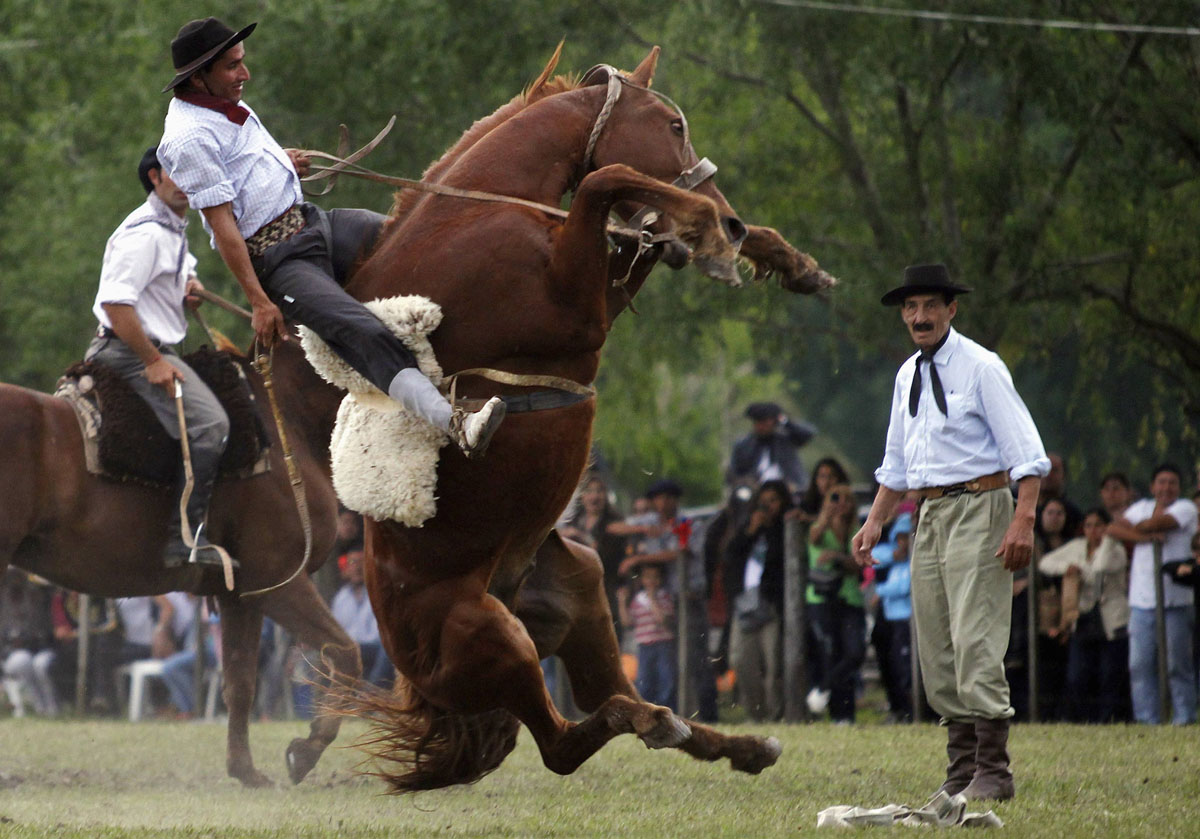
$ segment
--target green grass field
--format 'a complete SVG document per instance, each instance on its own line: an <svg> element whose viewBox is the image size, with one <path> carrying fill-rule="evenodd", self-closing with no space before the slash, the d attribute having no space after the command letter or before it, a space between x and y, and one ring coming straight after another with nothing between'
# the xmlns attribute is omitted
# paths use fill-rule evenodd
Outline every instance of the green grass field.
<svg viewBox="0 0 1200 839"><path fill-rule="evenodd" d="M224 775L224 726L219 724L92 722L52 722L8 719L0 722L0 837L267 837L398 836L795 837L815 834L816 812L833 804L921 803L942 780L944 733L933 726L728 726L776 735L785 745L780 763L756 778L734 773L724 764L701 764L675 752L650 752L630 736L617 739L571 777L558 777L543 769L529 736L523 732L517 750L497 772L474 786L399 798L382 795L379 781L354 774L358 752L335 745L305 782L297 787L287 785L281 757L286 744L303 729L299 723L263 723L251 728L257 764L281 783L274 790L246 790ZM1012 743L1019 798L995 808L1010 836L1111 837L1187 837L1200 835L1200 728L1025 726L1014 728ZM362 728L349 724L338 744L348 744Z"/></svg>

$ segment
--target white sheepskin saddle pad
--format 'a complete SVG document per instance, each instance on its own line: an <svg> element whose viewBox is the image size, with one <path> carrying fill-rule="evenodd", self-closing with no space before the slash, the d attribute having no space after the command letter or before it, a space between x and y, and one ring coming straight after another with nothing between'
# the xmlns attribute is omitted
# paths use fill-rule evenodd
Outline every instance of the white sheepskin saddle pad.
<svg viewBox="0 0 1200 839"><path fill-rule="evenodd" d="M348 391L339 409L330 447L334 488L345 507L377 520L392 520L408 526L420 526L436 513L436 474L440 447L448 441L448 435L405 409L344 362L311 329L300 327L301 343L311 364L325 380ZM442 321L442 307L422 296L400 296L365 303L416 356L419 368L438 386L444 376L427 337Z"/></svg>

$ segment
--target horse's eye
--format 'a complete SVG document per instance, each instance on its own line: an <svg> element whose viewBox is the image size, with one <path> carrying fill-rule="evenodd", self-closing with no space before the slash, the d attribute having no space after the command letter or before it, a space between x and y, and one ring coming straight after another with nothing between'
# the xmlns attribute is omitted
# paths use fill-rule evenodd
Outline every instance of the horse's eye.
<svg viewBox="0 0 1200 839"><path fill-rule="evenodd" d="M682 120L676 119L671 122L671 128L674 133L682 137L684 133L684 128Z"/></svg>

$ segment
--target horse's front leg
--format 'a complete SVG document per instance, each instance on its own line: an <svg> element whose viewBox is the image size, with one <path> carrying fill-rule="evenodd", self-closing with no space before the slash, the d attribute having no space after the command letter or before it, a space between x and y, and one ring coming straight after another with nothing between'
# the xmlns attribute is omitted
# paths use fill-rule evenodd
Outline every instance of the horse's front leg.
<svg viewBox="0 0 1200 839"><path fill-rule="evenodd" d="M595 712L610 706L616 697L645 706L620 665L619 649L602 583L602 567L594 551L552 533L538 551L535 570L522 589L517 605L517 615L530 627L530 631L541 643L538 650L542 656L555 654L563 661L577 705L584 711ZM733 769L755 774L774 764L782 751L778 740L748 735L729 736L696 722L679 718L678 723L686 729L686 736L671 744L699 760L712 761L728 758Z"/></svg>
<svg viewBox="0 0 1200 839"><path fill-rule="evenodd" d="M641 174L628 166L613 164L592 172L580 182L570 212L556 241L550 265L551 274L575 287L582 270L596 271L607 264L608 246L606 227L609 213L615 203L625 201L654 207L671 218L673 233L691 249L694 263L708 275L733 285L741 284L735 265L737 251L732 244L733 232L723 221L716 203L706 196L682 190Z"/></svg>
<svg viewBox="0 0 1200 839"><path fill-rule="evenodd" d="M316 651L318 668L321 674L339 685L352 687L361 676L362 667L359 649L333 617L308 575L302 575L286 586L263 596L261 606L267 616L281 625L301 643ZM318 701L308 738L295 738L287 749L286 758L290 780L298 784L315 765L326 748L336 738L340 725L340 716L327 710Z"/></svg>
<svg viewBox="0 0 1200 839"><path fill-rule="evenodd" d="M243 602L235 595L227 595L220 598L223 695L228 712L227 735L227 773L248 787L272 786L270 779L255 768L248 741L248 723L255 692L258 669L257 662L262 619L262 613L254 606Z"/></svg>
<svg viewBox="0 0 1200 839"><path fill-rule="evenodd" d="M740 248L740 256L750 262L754 269L756 279L762 279L772 275L778 276L781 287L791 292L809 294L832 287L837 281L823 270L811 256L796 249L775 230L771 228L751 225L747 227L747 235Z"/></svg>

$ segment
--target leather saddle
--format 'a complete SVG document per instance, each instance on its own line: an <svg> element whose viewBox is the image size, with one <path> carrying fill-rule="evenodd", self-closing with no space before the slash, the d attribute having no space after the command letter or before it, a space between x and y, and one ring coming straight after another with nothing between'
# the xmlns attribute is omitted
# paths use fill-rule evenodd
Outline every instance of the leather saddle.
<svg viewBox="0 0 1200 839"><path fill-rule="evenodd" d="M134 482L163 489L175 488L183 473L181 447L166 431L150 407L122 377L98 361L81 361L68 368L60 379L54 395L68 400L77 413L84 438L89 472L124 482ZM243 478L269 471L269 438L243 368L228 352L215 350L206 345L183 358L218 397L230 420L229 438L218 469L221 477Z"/></svg>

